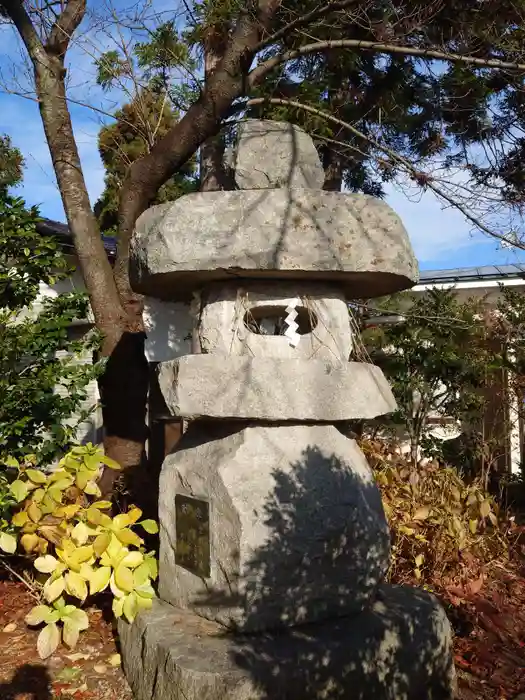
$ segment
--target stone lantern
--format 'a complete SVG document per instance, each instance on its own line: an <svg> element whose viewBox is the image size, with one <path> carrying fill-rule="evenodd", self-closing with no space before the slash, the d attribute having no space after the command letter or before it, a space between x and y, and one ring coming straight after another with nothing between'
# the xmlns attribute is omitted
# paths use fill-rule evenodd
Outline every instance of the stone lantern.
<svg viewBox="0 0 525 700"><path fill-rule="evenodd" d="M382 371L367 362L352 361L359 338L348 311L348 300L381 296L410 287L417 279L417 265L403 224L386 203L371 197L321 190L324 174L313 142L301 129L286 123L251 120L242 123L232 158L237 190L189 195L146 211L138 220L132 244L131 277L135 291L171 302L193 300L193 353L159 364L159 385L171 414L189 420L189 428L163 465L159 490L160 548L159 603L131 626L121 623L124 666L137 700L256 698L356 698L393 699L452 698L453 675L448 621L437 601L421 591L384 585L390 557L389 532L379 492L365 458L343 427L348 420L378 417L395 409L395 401Z"/></svg>

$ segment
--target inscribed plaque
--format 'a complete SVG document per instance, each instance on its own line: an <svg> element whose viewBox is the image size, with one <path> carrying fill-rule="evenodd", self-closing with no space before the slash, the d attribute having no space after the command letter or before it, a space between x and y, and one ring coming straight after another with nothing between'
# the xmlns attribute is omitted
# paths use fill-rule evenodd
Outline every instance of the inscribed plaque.
<svg viewBox="0 0 525 700"><path fill-rule="evenodd" d="M210 577L210 542L209 519L209 505L207 501L183 495L177 494L175 498L176 524L176 547L175 558L176 564L185 568L195 575L205 578Z"/></svg>

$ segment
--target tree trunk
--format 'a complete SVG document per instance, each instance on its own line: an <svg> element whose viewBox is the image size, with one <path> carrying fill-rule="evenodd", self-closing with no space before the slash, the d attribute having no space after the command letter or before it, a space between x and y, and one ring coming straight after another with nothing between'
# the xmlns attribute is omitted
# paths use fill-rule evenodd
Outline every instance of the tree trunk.
<svg viewBox="0 0 525 700"><path fill-rule="evenodd" d="M103 415L105 452L128 471L135 470L141 464L146 436L145 416L148 381L147 364L144 354L144 339L140 304L125 297L126 281L120 274L118 289L103 243L96 220L90 205L66 100L64 81L65 70L61 58L47 55L47 62L38 61L35 65L35 81L43 124L67 218L97 327L103 334L101 354L108 359L105 371L99 383ZM106 498L111 492L117 471L106 470L101 480L101 488ZM115 267L117 276L123 267L121 263Z"/></svg>

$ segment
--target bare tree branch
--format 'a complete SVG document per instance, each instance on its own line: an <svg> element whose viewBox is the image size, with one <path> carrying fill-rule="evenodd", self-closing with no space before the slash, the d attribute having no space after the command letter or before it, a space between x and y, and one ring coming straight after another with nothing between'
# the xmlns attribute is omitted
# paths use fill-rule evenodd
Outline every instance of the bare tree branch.
<svg viewBox="0 0 525 700"><path fill-rule="evenodd" d="M264 77L278 66L284 63L312 53L329 51L335 49L353 48L359 50L398 55L418 57L489 68L525 71L525 63L503 61L495 58L478 58L473 56L427 49L354 39L337 40L318 42L307 44L295 50L284 52L260 64L250 72L248 83L250 87L260 84Z"/></svg>
<svg viewBox="0 0 525 700"><path fill-rule="evenodd" d="M465 206L435 184L432 180L431 176L421 172L408 160L387 146L368 136L352 125L321 110L297 101L281 98L254 98L247 101L247 106L253 106L265 104L285 105L309 112L340 126L346 129L361 139L383 152L404 168L409 176L424 188L428 188L440 198L459 211L474 225L488 235L502 242L511 243L516 247L525 250L525 242L510 241L508 237L486 226L483 221L471 213Z"/></svg>
<svg viewBox="0 0 525 700"><path fill-rule="evenodd" d="M0 7L4 8L7 14L10 18L18 31L29 55L39 61L45 63L47 59L46 53L43 45L33 25L29 16L20 0L0 0Z"/></svg>
<svg viewBox="0 0 525 700"><path fill-rule="evenodd" d="M300 16L286 24L286 25L261 41L254 50L257 52L270 45L279 39L285 36L290 32L300 27L311 23L311 22L338 10L344 9L359 2L359 0L342 0L338 2L333 0L320 7L316 8L310 12Z"/></svg>

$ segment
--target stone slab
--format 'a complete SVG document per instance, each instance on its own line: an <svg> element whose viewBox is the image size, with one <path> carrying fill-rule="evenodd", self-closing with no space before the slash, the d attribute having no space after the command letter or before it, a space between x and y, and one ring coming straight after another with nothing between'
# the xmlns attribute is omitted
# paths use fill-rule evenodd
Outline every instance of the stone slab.
<svg viewBox="0 0 525 700"><path fill-rule="evenodd" d="M322 189L325 175L317 150L310 136L295 124L266 120L251 120L242 121L238 126L237 139L229 165L235 170L235 183L241 190L280 188L281 187Z"/></svg>
<svg viewBox="0 0 525 700"><path fill-rule="evenodd" d="M284 359L268 357L252 357L210 353L186 356L161 363L159 367L159 384L166 403L173 415L191 419L197 417L219 419L254 419L266 421L309 421L330 423L362 418L369 419L395 411L396 403L387 381L381 369L369 363L349 362L336 365L326 360Z"/></svg>
<svg viewBox="0 0 525 700"><path fill-rule="evenodd" d="M197 333L200 340L201 352L240 355L288 358L324 359L336 364L348 361L352 348L352 332L348 304L343 294L329 285L300 282L291 283L275 282L271 284L245 281L241 286L233 282L211 285L202 292L202 305ZM287 336L256 333L250 323L260 318L264 311L280 309L283 316L287 315L286 309L290 303L313 325L311 332L302 334L298 344L291 344Z"/></svg>
<svg viewBox="0 0 525 700"><path fill-rule="evenodd" d="M219 627L158 601L150 612L140 614L132 626L119 620L119 631L124 670L136 700L317 700L321 698L335 700L453 700L455 685L450 625L442 608L432 596L421 590L405 587L382 586L374 605L357 617L328 621L323 624L303 626L279 635L256 635L249 637L224 635Z"/></svg>
<svg viewBox="0 0 525 700"><path fill-rule="evenodd" d="M130 277L133 288L143 294L174 301L186 298L195 290L210 282L240 278L328 281L337 286L351 298L371 298L399 291L413 285L418 280L418 267L405 229L400 219L385 202L365 195L302 189L267 190L191 193L173 202L154 206L139 217L131 244Z"/></svg>
<svg viewBox="0 0 525 700"><path fill-rule="evenodd" d="M162 466L159 489L160 548L159 592L162 598L176 606L194 609L202 616L231 628L251 631L278 628L360 611L366 605L388 570L390 550L389 531L379 492L368 463L354 440L347 437L332 425L250 425L241 428L227 423L193 421ZM210 515L206 527L211 540L202 544L196 519L191 529L180 530L176 500L179 495L196 499ZM194 565L185 564L193 550ZM209 576L201 575L208 565Z"/></svg>

